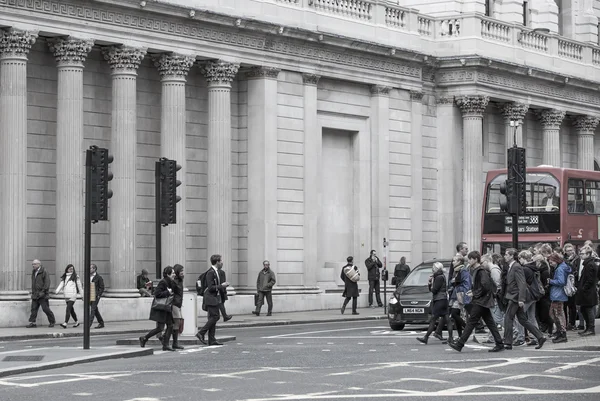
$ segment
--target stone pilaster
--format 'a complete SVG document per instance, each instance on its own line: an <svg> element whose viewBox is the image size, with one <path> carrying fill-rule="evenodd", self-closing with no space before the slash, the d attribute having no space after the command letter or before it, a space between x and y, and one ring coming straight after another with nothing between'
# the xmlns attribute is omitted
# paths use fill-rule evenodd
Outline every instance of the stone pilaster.
<svg viewBox="0 0 600 401"><path fill-rule="evenodd" d="M84 251L84 185L85 161L83 143L83 75L84 63L93 46L93 40L70 38L51 39L48 46L56 58L58 74L57 108L56 203L56 261L55 270L57 278L64 272L64 268L70 263L74 264L76 271L83 275Z"/></svg>
<svg viewBox="0 0 600 401"><path fill-rule="evenodd" d="M248 262L243 291L254 293L256 289L256 278L262 267L262 262L266 259L271 261L272 266L276 269L277 251L277 93L277 80L280 69L264 67L254 67L244 75L248 80L248 158L248 182L250 186L248 192Z"/></svg>
<svg viewBox="0 0 600 401"><path fill-rule="evenodd" d="M483 184L482 175L483 169L482 146L482 119L489 100L488 96L462 96L455 100L462 113L463 121L463 198L462 204L463 208L463 230L462 237L472 249L479 249L481 240L481 211L483 195Z"/></svg>
<svg viewBox="0 0 600 401"><path fill-rule="evenodd" d="M371 127L371 169L371 246L375 249L380 249L382 243L384 238L389 239L389 200L390 196L389 183L389 102L390 104L389 95L391 87L376 85L370 87L371 94L370 117Z"/></svg>
<svg viewBox="0 0 600 401"><path fill-rule="evenodd" d="M578 6L579 9L575 12L575 35L574 39L583 42L592 43L597 46L598 40L598 18L595 14L593 0L580 0ZM573 2L574 8L576 3Z"/></svg>
<svg viewBox="0 0 600 401"><path fill-rule="evenodd" d="M578 134L578 153L577 157L578 161L578 169L594 171L594 136L595 130L600 120L596 117L590 116L577 116L573 122Z"/></svg>
<svg viewBox="0 0 600 401"><path fill-rule="evenodd" d="M25 281L27 261L27 143L27 64L28 54L37 37L37 32L25 31L14 29L0 30L0 223L0 300L12 300L27 299L29 286Z"/></svg>
<svg viewBox="0 0 600 401"><path fill-rule="evenodd" d="M139 296L136 286L136 190L137 118L136 87L137 70L146 53L146 49L135 48L124 46L114 46L103 49L104 58L108 62L112 72L112 96L111 141L110 150L114 157L114 161L111 165L111 170L114 176L110 186L114 194L110 202L109 215L110 239L110 272L111 284L106 296L119 297L135 297Z"/></svg>
<svg viewBox="0 0 600 401"><path fill-rule="evenodd" d="M232 201L231 164L231 84L237 73L240 65L221 61L216 61L205 64L202 69L208 83L208 205L207 234L208 238L207 257L213 254L221 254L226 267L231 263Z"/></svg>
<svg viewBox="0 0 600 401"><path fill-rule="evenodd" d="M177 223L169 225L162 229L162 261L164 266L180 263L185 266L186 256L186 189L185 178L187 170L186 165L186 96L185 91L186 77L195 60L192 56L173 54L162 54L153 61L158 69L161 79L162 88L161 97L161 156L174 160L182 167L178 174L183 184L177 188L177 195L181 197L181 201L176 206Z"/></svg>
<svg viewBox="0 0 600 401"><path fill-rule="evenodd" d="M560 127L565 115L565 111L550 109L544 109L537 114L542 124L543 132L543 155L542 164L557 167L561 166L560 131Z"/></svg>
<svg viewBox="0 0 600 401"><path fill-rule="evenodd" d="M530 3L531 27L534 28L544 28L549 29L551 33L558 33L559 10L555 0L541 0Z"/></svg>
<svg viewBox="0 0 600 401"><path fill-rule="evenodd" d="M411 252L410 263L415 264L420 263L423 259L423 171L422 128L423 92L417 91L410 91L411 105L411 185L412 189L411 194Z"/></svg>
<svg viewBox="0 0 600 401"><path fill-rule="evenodd" d="M513 147L515 137L516 135L516 140L517 146L521 147L524 145L523 122L530 105L516 102L509 102L501 105L500 108L504 118L505 124L505 131L506 149ZM510 125L510 121L516 121L518 124L515 136L515 128Z"/></svg>
<svg viewBox="0 0 600 401"><path fill-rule="evenodd" d="M317 285L318 254L315 250L319 249L318 228L320 206L319 201L322 193L320 172L321 168L322 133L319 127L317 112L317 99L319 75L309 74L303 74L304 149L304 253L304 265L305 285Z"/></svg>

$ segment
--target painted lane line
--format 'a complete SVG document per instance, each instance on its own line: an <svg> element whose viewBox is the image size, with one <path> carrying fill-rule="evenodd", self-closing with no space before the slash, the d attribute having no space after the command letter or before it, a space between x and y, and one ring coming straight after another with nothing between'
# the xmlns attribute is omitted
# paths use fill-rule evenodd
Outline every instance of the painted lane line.
<svg viewBox="0 0 600 401"><path fill-rule="evenodd" d="M289 337L294 337L297 335L308 335L312 334L331 333L335 333L343 331L349 331L364 330L367 328L361 327L355 327L351 328L348 328L334 329L314 331L302 332L284 334L262 337L260 338L269 339Z"/></svg>
<svg viewBox="0 0 600 401"><path fill-rule="evenodd" d="M544 373L558 373L563 371L580 367L589 365L594 363L600 361L600 358L592 358L594 359L590 359L582 361L567 363L566 363L562 366L560 366L546 370Z"/></svg>
<svg viewBox="0 0 600 401"><path fill-rule="evenodd" d="M330 352L330 350L328 349L323 349L322 352Z"/></svg>
<svg viewBox="0 0 600 401"><path fill-rule="evenodd" d="M74 393L71 395L78 396L91 396L94 394L92 393Z"/></svg>
<svg viewBox="0 0 600 401"><path fill-rule="evenodd" d="M549 378L568 381L581 381L582 379L574 377L555 375L531 374L524 374L518 375L510 376L494 380L491 383L506 381L511 381L538 377L545 378Z"/></svg>

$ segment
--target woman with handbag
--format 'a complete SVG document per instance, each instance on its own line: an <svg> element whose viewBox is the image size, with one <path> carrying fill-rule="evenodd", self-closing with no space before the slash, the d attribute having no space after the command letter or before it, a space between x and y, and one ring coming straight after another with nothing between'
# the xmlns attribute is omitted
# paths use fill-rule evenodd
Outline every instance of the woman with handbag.
<svg viewBox="0 0 600 401"><path fill-rule="evenodd" d="M174 297L173 292L175 274L174 269L170 266L166 266L163 271L163 278L158 284L155 290L152 306L149 319L156 322L156 328L151 331L144 336L139 337L140 346L143 348L150 337L162 332L166 324L166 330L165 334L162 338L162 347L163 351L176 351L168 345L173 329L173 319L172 308Z"/></svg>
<svg viewBox="0 0 600 401"><path fill-rule="evenodd" d="M174 322L172 336L173 334L173 339L172 348L176 350L185 348L178 344L178 336L183 330L183 319L181 311L183 298L184 278L184 267L179 264L174 264L174 271L175 275L174 279L173 292L174 297L173 300L172 313Z"/></svg>
<svg viewBox="0 0 600 401"><path fill-rule="evenodd" d="M360 277L359 271L357 266L353 265L353 257L349 256L347 259L347 264L342 267L341 278L344 281L345 287L344 291L342 295L345 299L341 308L341 314L344 314L346 307L350 300L352 300L352 315L358 315L357 308L357 298L359 295L359 291L357 282Z"/></svg>
<svg viewBox="0 0 600 401"><path fill-rule="evenodd" d="M61 277L61 281L55 293L57 294L64 290L64 295L66 303L66 309L65 322L59 325L66 329L70 318L73 317L74 323L73 327L78 327L80 324L74 309L74 304L77 298L78 294L80 294L83 289L82 284L74 269L74 265L70 264L66 267L64 274Z"/></svg>

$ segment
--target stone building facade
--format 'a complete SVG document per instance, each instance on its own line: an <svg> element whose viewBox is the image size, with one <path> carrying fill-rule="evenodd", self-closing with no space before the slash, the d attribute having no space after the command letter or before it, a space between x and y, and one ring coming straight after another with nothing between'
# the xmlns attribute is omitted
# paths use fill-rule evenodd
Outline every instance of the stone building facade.
<svg viewBox="0 0 600 401"><path fill-rule="evenodd" d="M221 253L236 294L230 302L232 313L250 311L256 276L264 259L269 259L278 277L276 311L339 308L339 272L347 255L353 255L366 278L363 260L387 238L390 264L405 255L410 263L451 255L456 241L465 239L474 249L479 242L484 175L490 169L504 167L506 147L512 143L511 121L518 121L517 141L528 148L528 164L593 169L599 144L594 139L600 113L600 48L591 29L597 1L569 20L554 8L551 0L536 2L529 7L537 17L524 25L513 15L521 2L494 2L494 14L485 1L444 2L457 6L442 13L417 11L439 9L435 2L358 0L81 0L0 0L0 310L0 325L20 324L26 321L31 259L40 258L52 276L53 287L68 262L83 270L84 152L91 144L109 148L113 155L109 221L93 225L92 258L107 282L106 320L147 318L148 300L137 298L135 277L143 267L154 273L154 163L160 156L175 159L182 165L178 223L163 229L163 263L184 263L190 288L212 253Z"/></svg>

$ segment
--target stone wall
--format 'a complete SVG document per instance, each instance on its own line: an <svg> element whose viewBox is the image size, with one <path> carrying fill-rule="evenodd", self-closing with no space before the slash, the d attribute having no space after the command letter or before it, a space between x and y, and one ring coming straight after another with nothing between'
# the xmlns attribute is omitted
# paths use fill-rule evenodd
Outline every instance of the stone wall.
<svg viewBox="0 0 600 401"><path fill-rule="evenodd" d="M423 117L422 124L422 143L423 165L422 179L423 183L423 253L422 260L443 257L446 255L447 251L438 252L439 237L438 224L438 203L442 201L437 190L437 164L439 152L444 150L439 148L436 140L437 134L436 100L434 95L428 93L423 97L422 104ZM410 262L414 264L421 262L418 260Z"/></svg>

